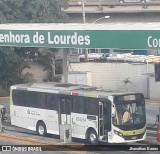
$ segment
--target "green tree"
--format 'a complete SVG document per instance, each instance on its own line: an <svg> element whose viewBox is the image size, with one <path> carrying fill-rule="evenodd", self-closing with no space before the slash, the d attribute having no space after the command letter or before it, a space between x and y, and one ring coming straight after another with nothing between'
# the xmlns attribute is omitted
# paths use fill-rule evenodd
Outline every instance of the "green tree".
<svg viewBox="0 0 160 154"><path fill-rule="evenodd" d="M14 48L8 47L1 47L0 50L0 81L0 85L4 88L8 88L10 85L18 83L27 82L31 81L31 73L29 78L29 74L23 75L22 74L23 69L27 68L31 68L30 67L26 60L18 55L14 50Z"/></svg>
<svg viewBox="0 0 160 154"><path fill-rule="evenodd" d="M58 23L63 22L67 22L68 17L64 11L66 7L67 9L68 4L68 0L0 0L0 23L50 23L54 22ZM8 87L13 84L25 82L32 80L32 74L28 74L22 75L23 68L24 69L28 67L29 67L28 61L33 60L34 60L38 61L42 63L46 66L45 70L47 70L48 74L48 79L45 80L48 81L52 81L54 77L52 62L53 58L55 57L54 55L54 51L52 51L47 49L43 50L47 53L43 54L36 48L28 48L0 47L0 86L7 87ZM47 57L48 61L45 61Z"/></svg>
<svg viewBox="0 0 160 154"><path fill-rule="evenodd" d="M38 56L37 56L38 58L34 60L37 62L45 66L44 70L42 71L47 71L47 75L45 79L44 77L44 82L48 82L49 80L49 82L58 81L60 80L60 78L55 76L55 56L58 51L57 49L53 49L52 47L52 49L40 48L38 52Z"/></svg>
<svg viewBox="0 0 160 154"><path fill-rule="evenodd" d="M64 11L67 7L68 5L68 0L0 0L0 23L39 23L66 22L68 18L68 17Z"/></svg>

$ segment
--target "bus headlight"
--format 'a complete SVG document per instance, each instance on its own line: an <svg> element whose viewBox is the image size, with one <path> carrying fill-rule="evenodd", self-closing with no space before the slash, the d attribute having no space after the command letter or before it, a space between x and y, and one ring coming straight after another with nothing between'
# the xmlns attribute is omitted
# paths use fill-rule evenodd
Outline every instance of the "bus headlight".
<svg viewBox="0 0 160 154"><path fill-rule="evenodd" d="M123 134L115 130L114 129L114 133L119 136L123 137Z"/></svg>

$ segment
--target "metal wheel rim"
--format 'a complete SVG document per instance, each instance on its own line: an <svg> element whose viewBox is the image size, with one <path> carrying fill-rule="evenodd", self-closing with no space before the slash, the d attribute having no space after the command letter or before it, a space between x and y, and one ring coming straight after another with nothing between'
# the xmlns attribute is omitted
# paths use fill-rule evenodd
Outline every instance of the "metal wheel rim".
<svg viewBox="0 0 160 154"><path fill-rule="evenodd" d="M90 134L90 138L91 142L94 142L96 139L96 135L94 134Z"/></svg>
<svg viewBox="0 0 160 154"><path fill-rule="evenodd" d="M40 135L43 135L44 133L44 127L40 125L38 130Z"/></svg>

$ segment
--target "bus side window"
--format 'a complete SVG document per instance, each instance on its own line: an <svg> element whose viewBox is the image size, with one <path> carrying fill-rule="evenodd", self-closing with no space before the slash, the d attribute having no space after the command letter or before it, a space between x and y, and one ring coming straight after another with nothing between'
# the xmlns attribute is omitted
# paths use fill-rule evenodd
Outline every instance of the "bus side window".
<svg viewBox="0 0 160 154"><path fill-rule="evenodd" d="M66 99L62 98L60 100L60 113L62 114L66 114L66 107L65 100Z"/></svg>
<svg viewBox="0 0 160 154"><path fill-rule="evenodd" d="M23 91L19 90L13 90L12 92L13 104L16 105L20 106L23 105Z"/></svg>
<svg viewBox="0 0 160 154"><path fill-rule="evenodd" d="M54 94L47 94L47 109L54 110L58 111L59 109L59 100L60 102L58 95Z"/></svg>
<svg viewBox="0 0 160 154"><path fill-rule="evenodd" d="M93 115L98 115L98 99L94 98L86 98L85 109L86 110L86 114Z"/></svg>
<svg viewBox="0 0 160 154"><path fill-rule="evenodd" d="M106 120L105 118L106 124L106 128L109 132L111 129L111 102L110 101L106 101L105 104L106 104L104 110L104 114L106 117L105 116Z"/></svg>
<svg viewBox="0 0 160 154"><path fill-rule="evenodd" d="M35 95L35 107L43 109L46 109L46 93L38 92L36 92Z"/></svg>
<svg viewBox="0 0 160 154"><path fill-rule="evenodd" d="M85 112L85 105L84 107L85 103L85 98L81 96L75 96L73 99L73 112L75 113L79 113L84 114Z"/></svg>
<svg viewBox="0 0 160 154"><path fill-rule="evenodd" d="M70 98L66 98L65 102L66 100L66 114L71 114L72 110L72 99Z"/></svg>
<svg viewBox="0 0 160 154"><path fill-rule="evenodd" d="M23 96L23 105L27 107L35 107L35 92L29 91L24 91Z"/></svg>

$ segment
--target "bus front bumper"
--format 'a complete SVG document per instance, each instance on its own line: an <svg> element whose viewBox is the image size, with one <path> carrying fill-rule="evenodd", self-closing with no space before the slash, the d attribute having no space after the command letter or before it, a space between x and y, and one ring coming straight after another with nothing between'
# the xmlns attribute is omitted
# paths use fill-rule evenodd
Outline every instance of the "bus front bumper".
<svg viewBox="0 0 160 154"><path fill-rule="evenodd" d="M110 143L126 143L133 142L142 141L146 139L146 132L145 134L141 134L132 136L124 136L122 137L115 134L112 139Z"/></svg>

